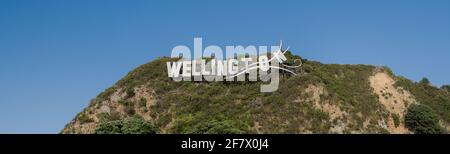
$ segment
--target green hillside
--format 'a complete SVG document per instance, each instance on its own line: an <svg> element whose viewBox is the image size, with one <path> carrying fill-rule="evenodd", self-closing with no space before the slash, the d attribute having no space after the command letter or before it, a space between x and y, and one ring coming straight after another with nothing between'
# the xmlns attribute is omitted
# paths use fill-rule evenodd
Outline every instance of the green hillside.
<svg viewBox="0 0 450 154"><path fill-rule="evenodd" d="M391 133L448 133L450 129L450 85L439 88L433 86L425 79L417 83L402 77L396 76L386 67L377 67L369 65L349 65L327 64L303 59L303 66L297 69L298 75L281 75L279 90L272 93L260 93L260 85L266 83L258 82L176 82L167 77L166 62L178 60L164 57L138 67L114 85L100 94L63 129L60 133L193 133L197 134L250 133ZM290 58L297 57L288 53Z"/></svg>

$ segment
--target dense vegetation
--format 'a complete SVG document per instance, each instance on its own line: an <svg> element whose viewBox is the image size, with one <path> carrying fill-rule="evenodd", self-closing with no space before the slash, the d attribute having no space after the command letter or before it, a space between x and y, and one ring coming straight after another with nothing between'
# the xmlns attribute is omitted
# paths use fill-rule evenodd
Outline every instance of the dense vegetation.
<svg viewBox="0 0 450 154"><path fill-rule="evenodd" d="M396 85L405 89L413 94L415 98L418 103L423 104L429 107L437 114L438 118L442 120L447 123L450 123L450 92L446 90L446 86L441 87L443 88L438 88L431 85L429 81L425 78L420 81L416 83L403 77L397 77Z"/></svg>
<svg viewBox="0 0 450 154"><path fill-rule="evenodd" d="M438 119L432 109L425 105L411 105L409 108L407 113L405 117L405 123L407 127L411 130L412 130L417 134L437 134L442 132L441 128L438 123Z"/></svg>
<svg viewBox="0 0 450 154"><path fill-rule="evenodd" d="M101 123L96 127L95 132L97 134L155 134L156 130L154 126L149 122L141 118L128 118L130 119L111 121Z"/></svg>

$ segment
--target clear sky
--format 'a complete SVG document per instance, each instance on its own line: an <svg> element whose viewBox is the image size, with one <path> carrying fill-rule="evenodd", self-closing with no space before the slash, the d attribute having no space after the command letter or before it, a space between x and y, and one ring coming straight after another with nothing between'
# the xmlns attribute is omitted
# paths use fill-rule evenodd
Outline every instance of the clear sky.
<svg viewBox="0 0 450 154"><path fill-rule="evenodd" d="M328 63L337 63L385 65L391 67L396 74L405 76L416 81L425 76L438 86L450 82L450 0L359 0L259 1L188 1L98 0L0 0L0 133L57 133L100 92L109 87L135 67L161 56L169 56L173 47L180 44L193 45L193 37L203 37L203 45L277 45L280 39L290 46L294 53L310 59Z"/></svg>

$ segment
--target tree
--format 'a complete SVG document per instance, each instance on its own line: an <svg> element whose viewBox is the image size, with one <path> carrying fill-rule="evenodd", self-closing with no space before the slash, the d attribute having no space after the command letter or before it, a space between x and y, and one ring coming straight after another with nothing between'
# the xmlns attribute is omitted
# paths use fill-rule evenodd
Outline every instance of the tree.
<svg viewBox="0 0 450 154"><path fill-rule="evenodd" d="M438 119L436 115L431 108L425 105L418 105L414 104L409 107L406 115L405 116L405 125L411 130L417 134L436 134L441 133L441 129L438 123Z"/></svg>
<svg viewBox="0 0 450 154"><path fill-rule="evenodd" d="M444 91L450 92L450 85L444 85L440 87L442 88L440 89L446 90Z"/></svg>
<svg viewBox="0 0 450 154"><path fill-rule="evenodd" d="M424 77L418 82L421 84L428 84L426 85L430 84L430 82L428 78Z"/></svg>

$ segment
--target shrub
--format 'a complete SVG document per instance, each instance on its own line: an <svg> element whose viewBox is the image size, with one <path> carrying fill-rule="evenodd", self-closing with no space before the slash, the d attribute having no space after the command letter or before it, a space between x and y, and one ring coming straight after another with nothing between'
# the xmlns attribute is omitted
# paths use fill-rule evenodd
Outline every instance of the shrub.
<svg viewBox="0 0 450 154"><path fill-rule="evenodd" d="M228 120L219 120L213 119L215 120L210 120L210 121L205 123L201 123L195 127L194 128L194 132L192 133L212 134L240 134L245 133L245 130L242 129L236 121Z"/></svg>
<svg viewBox="0 0 450 154"><path fill-rule="evenodd" d="M156 128L150 123L141 118L134 118L124 121L122 129L122 133L125 134L156 134Z"/></svg>
<svg viewBox="0 0 450 154"><path fill-rule="evenodd" d="M398 127L400 124L400 119L398 114L392 114L392 116L395 127Z"/></svg>
<svg viewBox="0 0 450 154"><path fill-rule="evenodd" d="M446 91L449 92L450 92L450 85L443 85L441 88L441 89Z"/></svg>
<svg viewBox="0 0 450 154"><path fill-rule="evenodd" d="M122 121L112 121L108 122L100 123L101 124L97 125L95 130L94 131L95 134L122 134L122 130L121 130L123 125Z"/></svg>
<svg viewBox="0 0 450 154"><path fill-rule="evenodd" d="M414 104L409 107L406 115L405 116L405 124L409 129L413 131L417 134L436 134L441 133L441 129L438 123L438 119L436 115L431 108L425 105L416 105Z"/></svg>
<svg viewBox="0 0 450 154"><path fill-rule="evenodd" d="M111 121L109 120L110 118L110 114L108 113L105 112L97 114L97 119L100 119L98 120L102 122Z"/></svg>
<svg viewBox="0 0 450 154"><path fill-rule="evenodd" d="M421 84L430 84L430 82L428 78L424 77L418 82Z"/></svg>
<svg viewBox="0 0 450 154"><path fill-rule="evenodd" d="M121 100L120 99L119 104L123 105L124 109L123 107L123 110L127 115L132 116L135 114L134 103L128 100Z"/></svg>
<svg viewBox="0 0 450 154"><path fill-rule="evenodd" d="M108 99L110 96L111 95L116 91L116 87L111 87L107 89L103 92L98 95L95 101L96 102L102 102Z"/></svg>
<svg viewBox="0 0 450 154"><path fill-rule="evenodd" d="M81 124L93 122L95 121L87 115L83 113L78 117L78 121L79 120Z"/></svg>
<svg viewBox="0 0 450 154"><path fill-rule="evenodd" d="M120 120L120 116L118 112L113 111L109 113L107 113L105 112L97 114L97 118L98 118L100 122L106 122L111 121Z"/></svg>
<svg viewBox="0 0 450 154"><path fill-rule="evenodd" d="M127 115L131 116L135 115L136 112L133 106L124 106L124 111Z"/></svg>
<svg viewBox="0 0 450 154"><path fill-rule="evenodd" d="M198 112L194 114L185 114L178 116L175 122L175 126L172 131L173 133L190 134L242 134L248 132L249 125L248 124L247 117L244 116L240 117L226 116L222 114L211 115L202 113L203 112ZM209 116L210 117L204 117Z"/></svg>
<svg viewBox="0 0 450 154"><path fill-rule="evenodd" d="M98 125L97 126L94 132L96 134L156 134L156 128L149 122L141 118L131 118L129 119L105 122Z"/></svg>
<svg viewBox="0 0 450 154"><path fill-rule="evenodd" d="M147 103L146 99L142 98L138 101L139 108L140 107L141 108L145 108Z"/></svg>
<svg viewBox="0 0 450 154"><path fill-rule="evenodd" d="M135 93L133 88L130 88L126 90L126 95L127 93L126 98L130 98L135 96Z"/></svg>

